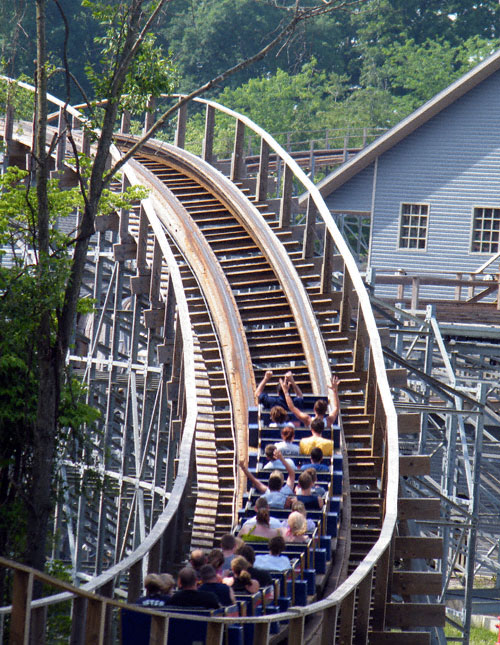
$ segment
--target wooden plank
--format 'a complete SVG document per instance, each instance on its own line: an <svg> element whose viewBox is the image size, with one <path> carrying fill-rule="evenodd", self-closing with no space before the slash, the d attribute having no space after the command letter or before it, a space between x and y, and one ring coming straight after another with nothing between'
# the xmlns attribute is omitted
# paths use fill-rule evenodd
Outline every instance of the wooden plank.
<svg viewBox="0 0 500 645"><path fill-rule="evenodd" d="M96 232L104 232L110 230L116 232L119 230L119 218L117 213L113 213L106 215L102 215L95 218L95 226Z"/></svg>
<svg viewBox="0 0 500 645"><path fill-rule="evenodd" d="M134 295L149 294L151 279L150 275L141 275L139 276L132 276L130 279L130 286L131 290Z"/></svg>
<svg viewBox="0 0 500 645"><path fill-rule="evenodd" d="M174 145L180 148L184 148L185 144L186 127L187 115L187 103L185 103L179 108L178 113Z"/></svg>
<svg viewBox="0 0 500 645"><path fill-rule="evenodd" d="M104 632L106 611L106 606L103 601L90 599L88 601L86 621L85 641L85 645L102 645L104 641Z"/></svg>
<svg viewBox="0 0 500 645"><path fill-rule="evenodd" d="M398 519L403 520L413 519L420 520L436 520L440 518L441 502L439 498L399 498L398 503Z"/></svg>
<svg viewBox="0 0 500 645"><path fill-rule="evenodd" d="M235 133L234 146L231 164L230 180L234 182L242 178L243 174L244 158L243 146L244 142L245 124L238 119L235 126Z"/></svg>
<svg viewBox="0 0 500 645"><path fill-rule="evenodd" d="M353 589L344 599L341 604L340 613L340 622L338 632L339 638L339 642L348 644L352 642L352 638L354 618L355 589Z"/></svg>
<svg viewBox="0 0 500 645"><path fill-rule="evenodd" d="M426 632L385 632L373 631L369 633L369 641L370 645L430 645L430 633Z"/></svg>
<svg viewBox="0 0 500 645"><path fill-rule="evenodd" d="M392 581L392 592L400 595L405 594L409 595L420 594L440 594L442 587L442 574L437 572L394 571Z"/></svg>
<svg viewBox="0 0 500 645"><path fill-rule="evenodd" d="M395 538L395 557L404 559L415 558L435 558L439 559L442 557L443 543L442 538L420 537L398 537Z"/></svg>
<svg viewBox="0 0 500 645"><path fill-rule="evenodd" d="M114 256L115 261L123 261L133 259L135 259L137 251L137 245L135 241L129 241L131 242L113 244L113 248Z"/></svg>
<svg viewBox="0 0 500 645"><path fill-rule="evenodd" d="M386 609L386 625L390 627L424 627L428 626L445 627L446 604L410 603L388 603Z"/></svg>
<svg viewBox="0 0 500 645"><path fill-rule="evenodd" d="M421 417L420 413L399 413L398 416L398 430L399 434L420 434L421 430Z"/></svg>
<svg viewBox="0 0 500 645"><path fill-rule="evenodd" d="M399 460L400 468L400 476L409 476L430 475L431 469L431 459L429 455L401 455Z"/></svg>
<svg viewBox="0 0 500 645"><path fill-rule="evenodd" d="M396 368L394 369L386 369L386 372L390 387L397 388L402 388L407 387L407 383L408 373L406 369L402 368Z"/></svg>
<svg viewBox="0 0 500 645"><path fill-rule="evenodd" d="M261 143L258 175L257 180L257 185L256 198L258 202L265 201L267 196L268 175L269 159L269 144L263 139L261 139Z"/></svg>
<svg viewBox="0 0 500 645"><path fill-rule="evenodd" d="M205 133L202 145L202 158L209 163L211 163L213 159L213 144L214 136L215 114L215 110L212 106L208 105L206 106L205 129Z"/></svg>
<svg viewBox="0 0 500 645"><path fill-rule="evenodd" d="M290 226L292 207L293 177L293 173L289 166L285 165L283 181L282 197L280 202L279 223L280 228L286 228Z"/></svg>
<svg viewBox="0 0 500 645"><path fill-rule="evenodd" d="M147 328L158 328L163 326L165 312L164 308L157 308L153 309L144 310L144 323Z"/></svg>
<svg viewBox="0 0 500 645"><path fill-rule="evenodd" d="M306 220L306 224L304 234L302 257L304 259L313 257L315 237L315 232L317 213L317 208L312 198L310 196L307 203Z"/></svg>

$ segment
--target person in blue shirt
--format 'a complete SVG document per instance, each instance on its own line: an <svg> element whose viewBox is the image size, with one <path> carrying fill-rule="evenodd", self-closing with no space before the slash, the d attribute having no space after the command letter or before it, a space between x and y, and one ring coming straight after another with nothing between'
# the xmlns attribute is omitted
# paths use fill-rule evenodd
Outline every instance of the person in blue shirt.
<svg viewBox="0 0 500 645"><path fill-rule="evenodd" d="M289 410L281 384L278 382L276 395L270 395L264 392L266 385L273 375L273 371L267 370L262 380L257 387L255 392L255 396L259 404L263 405L263 407L269 410L275 406L280 406L286 410ZM284 380L290 388L291 387L295 395L292 400L294 405L299 409L303 407L303 397L301 389L295 381L292 372L288 371L285 375Z"/></svg>
<svg viewBox="0 0 500 645"><path fill-rule="evenodd" d="M304 471L310 468L314 468L318 472L330 472L330 467L326 464L322 463L323 457L323 452L321 448L316 447L311 450L310 457L310 463L303 464L300 471Z"/></svg>
<svg viewBox="0 0 500 645"><path fill-rule="evenodd" d="M255 567L258 568L270 571L283 571L291 568L291 563L289 557L282 554L286 546L285 539L281 536L273 537L269 542L269 554L257 555L255 559Z"/></svg>

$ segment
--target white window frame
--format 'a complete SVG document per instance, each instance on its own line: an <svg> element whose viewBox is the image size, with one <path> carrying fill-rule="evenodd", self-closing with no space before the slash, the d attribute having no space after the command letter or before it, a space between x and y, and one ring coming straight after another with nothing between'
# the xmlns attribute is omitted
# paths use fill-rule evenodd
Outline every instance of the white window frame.
<svg viewBox="0 0 500 645"><path fill-rule="evenodd" d="M472 206L470 237L470 254L487 255L491 255L500 252L500 205L483 205L481 206ZM484 216L486 211L492 211L491 219L492 223L497 219L498 228L494 229L493 226L488 229L483 226L478 230L482 234L480 240L475 240L475 230L476 215L478 211L482 211L481 215L483 224L486 218ZM496 240L491 238L488 241L483 238L484 233L497 238ZM480 244L480 249L474 249L474 244ZM494 211L497 211L497 218L494 217ZM483 248L484 245L489 245L488 249ZM496 244L496 248L492 249L490 248Z"/></svg>
<svg viewBox="0 0 500 645"><path fill-rule="evenodd" d="M400 203L399 216L398 236L397 241L397 250L405 252L426 252L430 219L430 204L423 202L415 202L405 201ZM404 215L412 217L425 217L426 219L424 245L423 247L415 246L416 247L406 246L402 246L402 234L404 226L403 223L403 217ZM421 210L417 213L404 213L403 210L405 206L417 207ZM408 236L403 239L415 239L420 242L422 237L414 237ZM426 209L425 215L421 212L422 208ZM420 222L416 228L420 229Z"/></svg>

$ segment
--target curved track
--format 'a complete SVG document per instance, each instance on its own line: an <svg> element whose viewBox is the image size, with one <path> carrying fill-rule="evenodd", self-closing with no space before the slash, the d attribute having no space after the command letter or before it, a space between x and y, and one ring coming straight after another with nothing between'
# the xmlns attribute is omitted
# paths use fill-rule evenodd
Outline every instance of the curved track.
<svg viewBox="0 0 500 645"><path fill-rule="evenodd" d="M202 159L183 149L187 112L180 111L175 145L150 141L125 167L118 191L128 184L143 184L150 196L129 210L98 220L83 292L97 299L98 315L78 321L77 350L69 362L88 386L89 400L102 410L102 427L88 429L89 442L62 460L64 503L59 506L54 529L64 533L56 555L70 561L75 579L85 583L81 590L14 607L12 624L24 634L31 611L32 623L44 626L44 608L73 597L73 642L110 642L110 617L119 597L137 598L145 573L178 564L190 546L209 547L233 526L246 482L239 481L236 463L248 455L248 410L254 405L253 390L268 368L280 377L291 367L303 391L326 395L331 369L341 377L343 450L345 464L344 521L337 567L350 575L324 600L282 615L290 621L289 642L301 642L307 615L321 617L318 642L393 643L390 626L418 624L407 617L416 610L409 601L407 613L391 609L387 588L392 576L391 548L410 558L396 536L398 481L397 420L391 397L379 339L369 301L355 263L316 188L280 146L246 118L211 102L203 102L207 115ZM228 178L211 164L215 111L235 119L235 146ZM257 175L252 178L243 158L243 134L246 126L262 139ZM7 139L10 163L20 163L30 139L30 125L24 124L24 132ZM254 619L259 643L268 641L270 617ZM115 161L136 139L122 132L116 136ZM409 631L396 642L429 643L427 633ZM0 565L13 566L18 590L27 584L23 568L0 561ZM301 214L293 193L308 191L307 210ZM227 618L214 621L209 642L217 641ZM270 149L279 160L279 177L268 172ZM58 163L63 171L65 150L59 149ZM76 128L76 136L83 150L87 143ZM70 109L77 129L81 115ZM160 631L167 628L163 617L157 618ZM60 118L58 132L61 143L64 120ZM77 618L87 615L87 631ZM391 622L390 611L404 618Z"/></svg>

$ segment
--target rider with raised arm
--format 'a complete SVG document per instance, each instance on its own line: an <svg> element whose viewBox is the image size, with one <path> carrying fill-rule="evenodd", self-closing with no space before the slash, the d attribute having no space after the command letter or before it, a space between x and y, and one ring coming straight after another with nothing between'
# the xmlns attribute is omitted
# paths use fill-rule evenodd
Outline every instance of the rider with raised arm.
<svg viewBox="0 0 500 645"><path fill-rule="evenodd" d="M278 385L277 392L275 395L270 395L264 392L265 387L273 375L273 371L267 370L262 380L257 387L255 392L255 396L259 404L262 404L266 409L270 409L276 406L280 406L286 410L287 409L287 405L281 385ZM288 371L285 375L284 381L293 389L294 395L294 405L300 409L303 405L303 397L301 389L295 381L292 372Z"/></svg>

